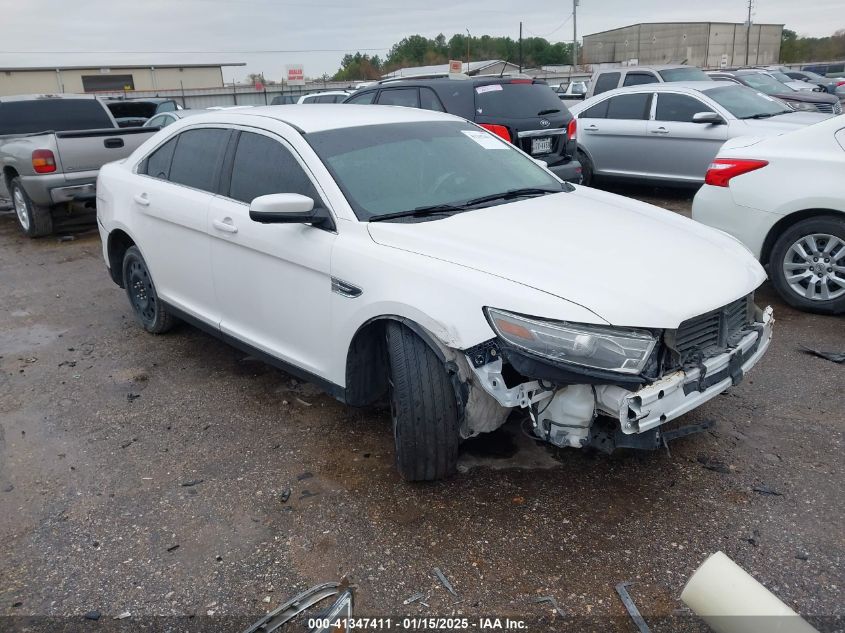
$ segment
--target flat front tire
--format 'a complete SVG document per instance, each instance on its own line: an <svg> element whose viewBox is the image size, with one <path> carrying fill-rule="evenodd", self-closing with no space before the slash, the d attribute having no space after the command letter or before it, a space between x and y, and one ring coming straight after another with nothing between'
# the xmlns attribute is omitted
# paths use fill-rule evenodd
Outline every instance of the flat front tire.
<svg viewBox="0 0 845 633"><path fill-rule="evenodd" d="M14 177L10 183L10 191L15 211L16 220L21 232L30 237L38 237L51 234L53 230L52 216L49 208L36 205L30 198L26 192L19 177Z"/></svg>
<svg viewBox="0 0 845 633"><path fill-rule="evenodd" d="M790 227L778 238L773 247L769 261L769 273L773 284L781 296L789 305L802 310L825 314L845 314L845 218L834 216L818 216L803 220Z"/></svg>
<svg viewBox="0 0 845 633"><path fill-rule="evenodd" d="M127 249L123 261L123 274L124 286L135 316L146 331L155 334L162 334L173 328L177 321L169 311L166 305L159 300L152 278L139 249L134 245Z"/></svg>
<svg viewBox="0 0 845 633"><path fill-rule="evenodd" d="M397 322L387 324L387 339L390 374L389 384L397 468L404 479L410 481L428 481L442 479L454 473L457 465L459 438L458 409L456 395L448 372L434 351L412 330Z"/></svg>

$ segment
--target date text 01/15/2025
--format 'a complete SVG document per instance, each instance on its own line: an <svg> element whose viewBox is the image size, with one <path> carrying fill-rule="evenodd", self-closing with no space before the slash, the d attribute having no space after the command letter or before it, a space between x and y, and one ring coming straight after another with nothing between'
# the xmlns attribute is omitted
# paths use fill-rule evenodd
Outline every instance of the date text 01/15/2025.
<svg viewBox="0 0 845 633"><path fill-rule="evenodd" d="M483 617L471 620L465 617L394 617L370 618L362 617L360 618L340 618L330 621L326 619L316 618L309 619L308 624L309 629L328 629L339 628L343 630L359 629L364 630L387 630L434 631L457 630L527 630L527 624L524 620L508 618L490 617Z"/></svg>

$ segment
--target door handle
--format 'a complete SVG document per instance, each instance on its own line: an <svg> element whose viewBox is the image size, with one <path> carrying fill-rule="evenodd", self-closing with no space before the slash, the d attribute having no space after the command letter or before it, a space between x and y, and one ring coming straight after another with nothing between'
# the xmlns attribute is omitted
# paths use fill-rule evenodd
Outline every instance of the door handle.
<svg viewBox="0 0 845 633"><path fill-rule="evenodd" d="M150 205L150 201L146 193L143 193L134 195L134 201L139 205L144 207L148 207Z"/></svg>
<svg viewBox="0 0 845 633"><path fill-rule="evenodd" d="M585 128L585 131L590 132L600 131L599 130L599 128L597 126L593 125L590 126Z"/></svg>
<svg viewBox="0 0 845 633"><path fill-rule="evenodd" d="M104 140L104 147L112 149L124 147L124 140L121 138L110 138Z"/></svg>
<svg viewBox="0 0 845 633"><path fill-rule="evenodd" d="M653 134L667 134L670 132L663 127L661 127L650 131Z"/></svg>
<svg viewBox="0 0 845 633"><path fill-rule="evenodd" d="M213 220L212 225L214 228L223 232L229 233L233 234L238 232L237 228L234 224L231 218L228 217L223 220Z"/></svg>

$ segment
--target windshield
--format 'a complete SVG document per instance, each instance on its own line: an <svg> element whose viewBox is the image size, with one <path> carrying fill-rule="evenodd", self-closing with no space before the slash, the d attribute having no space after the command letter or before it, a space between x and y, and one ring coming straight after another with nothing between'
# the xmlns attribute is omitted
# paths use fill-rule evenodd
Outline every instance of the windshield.
<svg viewBox="0 0 845 633"><path fill-rule="evenodd" d="M551 88L543 83L533 83L529 80L513 80L509 82L481 85L475 86L475 104L477 114L485 116L516 118L531 118L560 112L563 107L559 99Z"/></svg>
<svg viewBox="0 0 845 633"><path fill-rule="evenodd" d="M709 97L739 119L745 119L754 117L771 116L791 112L784 104L776 99L767 96L741 85L718 85L718 87L710 88L703 91L705 95Z"/></svg>
<svg viewBox="0 0 845 633"><path fill-rule="evenodd" d="M784 73L779 71L769 71L769 74L777 80L781 82L790 82L794 80Z"/></svg>
<svg viewBox="0 0 845 633"><path fill-rule="evenodd" d="M806 78L811 80L813 81L817 81L819 80L824 81L827 79L816 73L808 71L802 71L802 72Z"/></svg>
<svg viewBox="0 0 845 633"><path fill-rule="evenodd" d="M749 86L759 91L770 95L787 93L793 91L793 89L783 84L779 81L768 75L759 73L742 74L738 77Z"/></svg>
<svg viewBox="0 0 845 633"><path fill-rule="evenodd" d="M699 68L689 67L691 68L676 68L659 71L659 73L665 82L696 81L708 81L712 79Z"/></svg>
<svg viewBox="0 0 845 633"><path fill-rule="evenodd" d="M544 189L563 191L564 185L508 143L470 123L455 121L432 121L375 125L338 129L306 134L305 138L330 171L360 220L368 220L383 215L440 205L458 205L474 199L520 189Z"/></svg>

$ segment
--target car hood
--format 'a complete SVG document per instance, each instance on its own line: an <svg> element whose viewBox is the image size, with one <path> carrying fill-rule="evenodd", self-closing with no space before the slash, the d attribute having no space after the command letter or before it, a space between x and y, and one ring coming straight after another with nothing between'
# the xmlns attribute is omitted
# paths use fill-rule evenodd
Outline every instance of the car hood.
<svg viewBox="0 0 845 633"><path fill-rule="evenodd" d="M799 91L792 91L771 95L777 98L784 100L798 101L812 103L836 103L836 98L828 93L824 93L802 90Z"/></svg>
<svg viewBox="0 0 845 633"><path fill-rule="evenodd" d="M658 328L676 328L682 321L722 306L753 291L765 280L765 272L748 250L733 237L668 211L623 197L579 186L574 192L556 194L465 212L444 219L421 222L379 222L367 224L371 237L376 243L459 265L528 286L585 307L612 325ZM520 305L495 306L520 313Z"/></svg>
<svg viewBox="0 0 845 633"><path fill-rule="evenodd" d="M835 115L811 112L790 112L765 119L744 119L740 120L748 129L748 134L770 135L774 135L794 130L805 126L814 124L827 119Z"/></svg>

